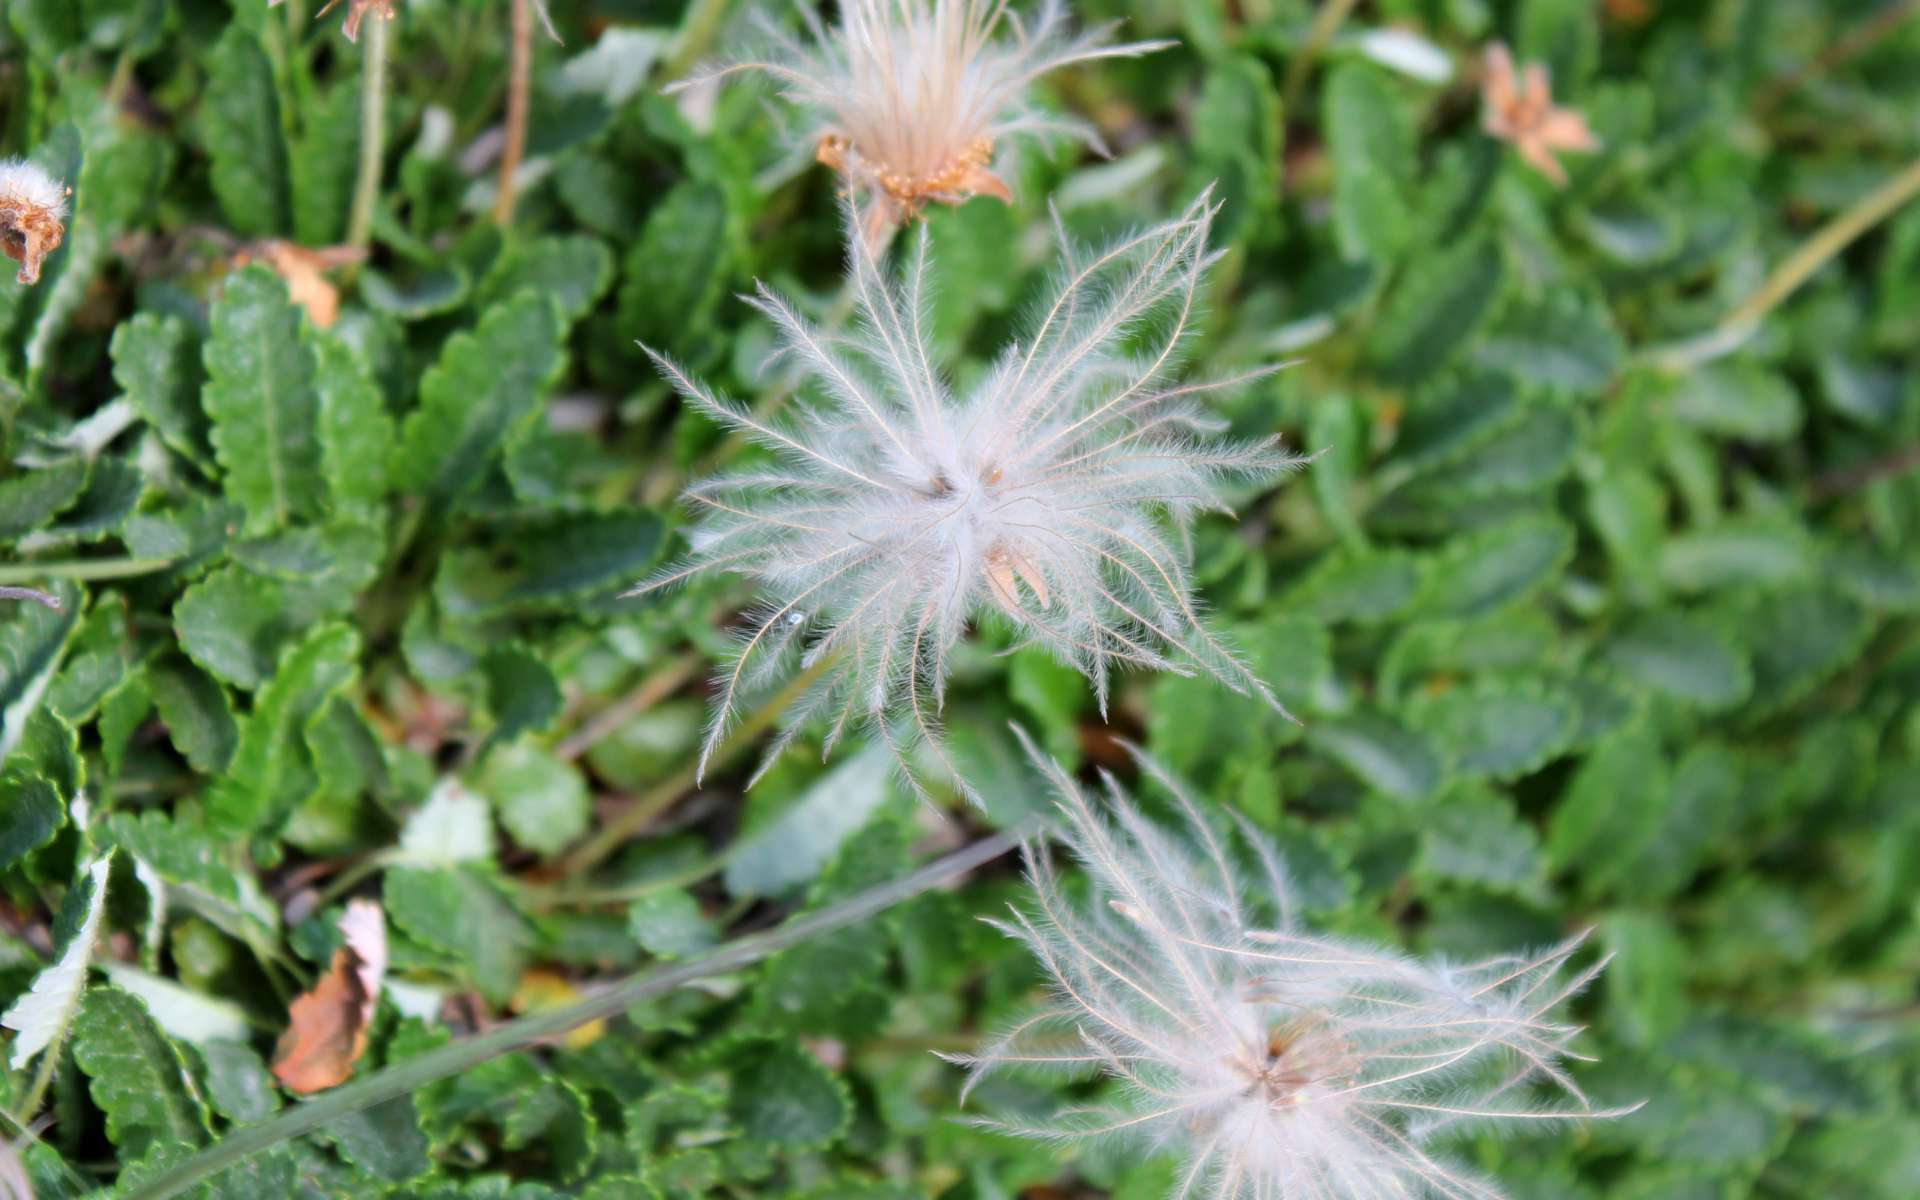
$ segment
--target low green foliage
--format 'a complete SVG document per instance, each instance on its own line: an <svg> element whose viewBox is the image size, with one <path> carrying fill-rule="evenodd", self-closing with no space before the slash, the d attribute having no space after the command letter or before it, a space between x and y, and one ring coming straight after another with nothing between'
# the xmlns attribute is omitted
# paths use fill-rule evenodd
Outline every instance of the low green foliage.
<svg viewBox="0 0 1920 1200"><path fill-rule="evenodd" d="M0 24L0 142L74 186L68 234L34 289L0 280L0 584L44 587L60 607L0 599L0 996L57 1019L46 1053L0 1078L0 1109L53 1119L21 1160L42 1199L140 1187L199 1148L295 1104L268 1069L291 1002L329 968L345 898L382 901L392 964L356 1073L365 1078L469 1032L900 877L933 839L1018 823L1047 799L1005 727L1017 721L1071 770L1134 773L1115 736L1135 741L1283 849L1302 911L1320 927L1458 958L1544 944L1588 926L1612 964L1575 1008L1595 1104L1649 1103L1633 1116L1515 1141L1469 1135L1455 1148L1523 1199L1910 1200L1920 1183L1920 1041L1912 1019L1920 908L1920 207L1901 208L1828 262L1741 339L1715 327L1812 233L1920 157L1920 21L1872 25L1880 0L1414 2L1361 4L1308 63L1309 0L1082 0L1077 18L1179 46L1050 76L1040 105L1094 122L1117 157L1008 142L998 163L1015 199L931 207L932 336L962 383L983 374L1059 261L1051 223L1087 243L1170 215L1216 182L1218 264L1187 354L1196 379L1300 359L1216 406L1233 431L1321 454L1303 475L1198 523L1193 574L1220 627L1299 720L1292 724L1201 678L1124 676L1103 717L1081 677L989 627L956 650L941 719L987 810L904 797L884 751L808 728L750 793L744 752L692 781L711 669L752 595L724 576L658 597L619 596L680 549L687 479L764 459L676 402L635 341L668 353L746 404L822 403L769 358L774 330L731 295L764 278L831 327L849 307L835 185L752 85L663 97L660 86L728 43L747 4L551 0L562 41L536 43L530 143L513 224L493 225L489 135L502 120L509 0L398 4L370 258L333 273L341 315L325 328L255 243L344 239L358 158L363 50L299 0L17 0ZM990 1080L961 1110L958 1072L940 1061L1032 1011L1037 968L979 922L1023 894L1005 863L967 882L327 1125L225 1170L192 1194L455 1200L1008 1197L1054 1189L1147 1200L1173 1189L1170 1159L1022 1142L956 1120L1085 1100L1091 1085ZM1600 142L1557 189L1479 127L1478 55L1494 39L1551 68L1555 100L1584 112ZM62 957L101 886L98 946Z"/></svg>

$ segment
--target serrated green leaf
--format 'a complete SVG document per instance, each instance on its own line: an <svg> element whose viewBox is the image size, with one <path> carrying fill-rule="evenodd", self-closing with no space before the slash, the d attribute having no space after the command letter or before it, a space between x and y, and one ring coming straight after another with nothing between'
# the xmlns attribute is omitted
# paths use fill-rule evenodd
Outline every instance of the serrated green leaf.
<svg viewBox="0 0 1920 1200"><path fill-rule="evenodd" d="M1455 539L1434 555L1428 565L1422 608L1437 615L1470 616L1490 612L1533 591L1560 570L1573 553L1573 531L1557 517L1529 516Z"/></svg>
<svg viewBox="0 0 1920 1200"><path fill-rule="evenodd" d="M1727 747L1711 742L1692 747L1674 768L1656 832L1643 847L1631 875L1638 892L1649 899L1673 895L1682 890L1717 851L1724 852L1738 832L1743 809L1751 809L1759 785Z"/></svg>
<svg viewBox="0 0 1920 1200"><path fill-rule="evenodd" d="M0 1017L0 1025L18 1032L9 1050L9 1066L19 1071L46 1049L57 1055L85 987L106 905L107 879L111 864L111 851L82 869L63 901L54 930L54 962L36 975L30 987Z"/></svg>
<svg viewBox="0 0 1920 1200"><path fill-rule="evenodd" d="M173 627L181 647L194 662L222 680L244 690L256 689L270 678L279 659L295 638L343 599L339 594L308 589L228 564L188 588L173 606Z"/></svg>
<svg viewBox="0 0 1920 1200"><path fill-rule="evenodd" d="M661 888L631 902L627 913L627 927L632 937L653 956L668 959L685 957L708 949L717 941L718 933L696 899L682 888Z"/></svg>
<svg viewBox="0 0 1920 1200"><path fill-rule="evenodd" d="M434 1166L428 1155L428 1145L412 1096L404 1095L332 1120L317 1131L320 1137L332 1143L348 1161L364 1169L376 1179L389 1183L404 1183L426 1173Z"/></svg>
<svg viewBox="0 0 1920 1200"><path fill-rule="evenodd" d="M776 896L813 881L852 836L863 827L889 796L893 766L885 748L875 745L835 765L778 814L748 828L729 854L724 878L728 891L735 896Z"/></svg>
<svg viewBox="0 0 1920 1200"><path fill-rule="evenodd" d="M222 686L209 675L183 659L169 658L153 665L147 672L153 700L168 731L169 740L194 769L203 774L216 775L224 770L238 745L239 733L230 701Z"/></svg>
<svg viewBox="0 0 1920 1200"><path fill-rule="evenodd" d="M0 602L0 764L5 764L13 754L53 680L68 641L80 625L80 593L71 584L58 584L52 593L61 603L56 611L36 603Z"/></svg>
<svg viewBox="0 0 1920 1200"><path fill-rule="evenodd" d="M1469 790L1463 795L1448 795L1423 823L1419 862L1421 871L1435 877L1466 882L1493 889L1518 889L1537 882L1544 875L1539 840L1532 827L1520 819L1507 799L1490 791Z"/></svg>
<svg viewBox="0 0 1920 1200"><path fill-rule="evenodd" d="M756 1039L730 1047L736 1065L732 1073L728 1113L746 1137L776 1146L821 1147L835 1141L846 1127L851 1111L844 1083L796 1044L772 1039Z"/></svg>
<svg viewBox="0 0 1920 1200"><path fill-rule="evenodd" d="M1471 449L1518 420L1522 412L1520 396L1510 379L1476 372L1462 372L1446 378L1434 387L1419 389L1411 396L1408 409L1400 426L1386 470L1406 478L1441 464L1469 461Z"/></svg>
<svg viewBox="0 0 1920 1200"><path fill-rule="evenodd" d="M1578 708L1570 698L1542 684L1494 679L1414 699L1406 711L1412 727L1426 734L1440 751L1463 775L1507 779L1534 772L1569 745L1577 729Z"/></svg>
<svg viewBox="0 0 1920 1200"><path fill-rule="evenodd" d="M1746 363L1714 363L1698 369L1673 382L1665 398L1673 414L1687 424L1712 434L1756 442L1782 441L1793 436L1800 429L1802 414L1799 398L1787 381L1777 374Z"/></svg>
<svg viewBox="0 0 1920 1200"><path fill-rule="evenodd" d="M290 208L287 175L287 152L272 67L255 34L242 21L229 24L209 55L207 87L201 103L201 135L211 163L210 180L230 228L243 235L259 236L283 232L288 228Z"/></svg>
<svg viewBox="0 0 1920 1200"><path fill-rule="evenodd" d="M268 268L256 263L229 277L211 312L212 333L203 351L208 377L201 401L212 422L211 440L225 474L226 495L246 509L248 533L262 533L325 516L327 493L316 421L318 407L313 386L313 352L302 338L300 310L290 301L285 284Z"/></svg>
<svg viewBox="0 0 1920 1200"><path fill-rule="evenodd" d="M1624 358L1626 349L1604 305L1599 300L1555 293L1540 302L1517 304L1504 311L1477 342L1471 357L1477 365L1503 371L1531 384L1575 392L1593 392L1608 386Z"/></svg>
<svg viewBox="0 0 1920 1200"><path fill-rule="evenodd" d="M185 321L168 314L140 312L116 328L111 344L114 380L143 419L157 432L168 447L204 468L213 462L207 419L199 404L201 369L197 341Z"/></svg>
<svg viewBox="0 0 1920 1200"><path fill-rule="evenodd" d="M619 298L620 325L627 337L672 350L687 330L697 330L706 322L723 293L725 267L731 248L726 226L729 218L726 193L710 184L688 181L675 185L648 214L640 238L632 244L624 260Z"/></svg>
<svg viewBox="0 0 1920 1200"><path fill-rule="evenodd" d="M1518 421L1478 443L1469 454L1421 475L1410 489L1419 499L1471 499L1534 491L1546 487L1563 476L1571 466L1579 438L1579 425L1571 411L1542 405L1529 408Z"/></svg>
<svg viewBox="0 0 1920 1200"><path fill-rule="evenodd" d="M1375 789L1402 800L1419 800L1436 791L1445 776L1442 761L1426 738L1382 714L1358 713L1338 718L1315 721L1307 732L1308 741Z"/></svg>
<svg viewBox="0 0 1920 1200"><path fill-rule="evenodd" d="M304 246L328 246L340 241L345 231L360 142L360 81L351 78L336 80L319 100L301 106L299 134L292 140L292 152L289 159L293 240Z"/></svg>
<svg viewBox="0 0 1920 1200"><path fill-rule="evenodd" d="M542 731L560 714L564 700L553 674L542 661L523 649L509 646L492 649L482 658L480 666L486 682L488 707L493 712L496 724L490 736L490 744L509 743L524 733Z"/></svg>
<svg viewBox="0 0 1920 1200"><path fill-rule="evenodd" d="M127 1162L144 1158L149 1150L162 1146L199 1146L210 1138L207 1112L195 1093L182 1055L153 1022L144 1005L135 997L113 986L100 986L88 991L75 1022L73 1051L75 1060L90 1079L92 1099L106 1116L107 1135Z"/></svg>
<svg viewBox="0 0 1920 1200"><path fill-rule="evenodd" d="M1648 471L1635 468L1610 468L1596 479L1589 480L1586 509L1589 522L1621 572L1638 587L1648 590L1657 573L1658 554L1667 528L1667 495Z"/></svg>
<svg viewBox="0 0 1920 1200"><path fill-rule="evenodd" d="M85 487L90 473L87 461L80 458L69 458L0 480L0 540L13 540L46 524L77 501Z"/></svg>
<svg viewBox="0 0 1920 1200"><path fill-rule="evenodd" d="M51 840L67 820L67 804L60 788L51 781L41 777L26 764L12 764L0 773L0 793L9 797L8 809L0 818L0 869L8 868Z"/></svg>
<svg viewBox="0 0 1920 1200"><path fill-rule="evenodd" d="M315 359L313 383L317 399L317 427L323 463L334 505L340 512L366 521L379 517L390 482L390 464L397 436L396 425L361 358L343 343L328 337L310 339Z"/></svg>
<svg viewBox="0 0 1920 1200"><path fill-rule="evenodd" d="M104 698L124 681L129 671L128 652L127 604L119 595L109 595L94 603L69 642L64 660L44 698L47 708L69 724L78 727L90 721Z"/></svg>
<svg viewBox="0 0 1920 1200"><path fill-rule="evenodd" d="M522 293L490 309L475 330L449 337L437 363L421 378L421 407L408 417L402 430L396 477L405 487L428 494L441 504L452 503L478 485L487 467L514 431L536 415L542 393L557 371L559 327L553 308L544 297Z"/></svg>
<svg viewBox="0 0 1920 1200"><path fill-rule="evenodd" d="M1336 68L1327 79L1323 103L1326 134L1334 168L1333 219L1337 242L1346 257L1366 257L1386 261L1394 259L1413 233L1412 214L1408 199L1414 166L1412 133L1384 74L1369 65L1351 61Z"/></svg>
<svg viewBox="0 0 1920 1200"><path fill-rule="evenodd" d="M665 539L666 526L659 516L648 509L562 517L517 527L497 555L455 552L443 559L434 594L447 615L464 618L485 618L513 612L575 607L583 596L631 586L654 563Z"/></svg>
<svg viewBox="0 0 1920 1200"><path fill-rule="evenodd" d="M1712 625L1676 611L1664 610L1636 617L1609 640L1602 652L1603 661L1629 681L1687 704L1711 710L1723 709L1741 703L1752 690L1753 678L1746 658L1730 640Z"/></svg>
<svg viewBox="0 0 1920 1200"><path fill-rule="evenodd" d="M591 801L585 781L576 768L528 739L499 745L488 758L476 787L491 799L502 824L517 843L542 855L554 855L581 837L589 826Z"/></svg>
<svg viewBox="0 0 1920 1200"><path fill-rule="evenodd" d="M1688 1007L1683 985L1687 975L1688 949L1667 920L1655 912L1615 912L1602 919L1599 936L1613 957L1602 980L1612 1030L1632 1044L1644 1048L1657 1047L1677 1027Z"/></svg>
<svg viewBox="0 0 1920 1200"><path fill-rule="evenodd" d="M484 308L526 291L542 294L557 306L563 326L572 324L590 311L613 280L613 258L606 245L594 236L576 235L542 237L510 246L497 258L479 286L475 302Z"/></svg>
<svg viewBox="0 0 1920 1200"><path fill-rule="evenodd" d="M403 321L416 321L452 312L464 306L472 289L471 277L463 265L457 262L420 270L402 281L395 281L382 271L370 270L364 273L361 282L362 296L371 309Z"/></svg>
<svg viewBox="0 0 1920 1200"><path fill-rule="evenodd" d="M1369 356L1384 377L1393 382L1411 383L1426 379L1462 351L1501 292L1505 264L1497 244L1486 240L1475 240L1415 260L1391 294L1369 338Z"/></svg>
<svg viewBox="0 0 1920 1200"><path fill-rule="evenodd" d="M1792 702L1853 658L1867 640L1873 626L1869 617L1852 601L1836 593L1807 586L1761 597L1738 620L1739 631L1752 657L1755 703L1768 710Z"/></svg>
<svg viewBox="0 0 1920 1200"><path fill-rule="evenodd" d="M228 771L204 800L210 831L227 835L272 834L313 790L318 780L303 735L307 722L357 677L360 640L356 630L342 624L317 627L280 662L271 680L258 692L253 709L242 726L239 742Z"/></svg>
<svg viewBox="0 0 1920 1200"><path fill-rule="evenodd" d="M1284 602L1330 623L1345 621L1370 623L1388 620L1404 611L1418 593L1422 578L1419 561L1407 553L1394 551L1352 551L1343 549L1324 555L1286 596Z"/></svg>
<svg viewBox="0 0 1920 1200"><path fill-rule="evenodd" d="M203 1064L206 1096L212 1110L228 1120L245 1123L263 1120L282 1106L276 1084L259 1055L242 1041L214 1041L195 1047Z"/></svg>
<svg viewBox="0 0 1920 1200"><path fill-rule="evenodd" d="M118 812L107 817L107 837L114 843L145 864L166 883L169 898L200 914L214 925L252 947L268 946L278 938L279 909L266 898L253 874L238 872L226 861L230 846L187 818L171 819L165 814L151 809L138 814Z"/></svg>
<svg viewBox="0 0 1920 1200"><path fill-rule="evenodd" d="M1809 576L1814 570L1814 556L1804 532L1795 526L1757 522L1729 522L1715 527L1673 536L1659 550L1660 575L1670 586L1689 593L1714 589L1783 585Z"/></svg>
<svg viewBox="0 0 1920 1200"><path fill-rule="evenodd" d="M387 911L395 926L425 945L449 956L449 967L464 974L494 1003L505 1003L517 985L531 939L530 927L491 883L476 869L464 867L432 868L398 867L386 872L384 894Z"/></svg>
<svg viewBox="0 0 1920 1200"><path fill-rule="evenodd" d="M1666 762L1657 740L1644 730L1629 730L1602 743L1579 767L1549 822L1546 846L1549 861L1556 871L1579 873L1590 894L1605 891L1622 878L1629 878L1638 853L1653 835L1668 797L1669 779Z"/></svg>

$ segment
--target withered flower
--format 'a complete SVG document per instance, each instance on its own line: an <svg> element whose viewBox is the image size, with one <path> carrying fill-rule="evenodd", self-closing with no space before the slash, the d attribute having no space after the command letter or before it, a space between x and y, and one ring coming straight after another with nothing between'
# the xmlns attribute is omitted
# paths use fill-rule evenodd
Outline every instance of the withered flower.
<svg viewBox="0 0 1920 1200"><path fill-rule="evenodd" d="M697 75L678 88L745 70L774 76L787 98L809 113L815 154L860 194L869 224L863 232L874 252L928 203L960 203L978 194L1010 199L1007 184L992 170L998 144L1013 134L1066 134L1099 147L1098 135L1084 122L1038 113L1027 104L1027 90L1037 78L1062 66L1101 58L1134 56L1167 46L1167 41L1108 45L1111 25L1073 35L1060 0L1044 0L1030 24L1011 11L1006 0L844 0L838 25L830 30L803 7L809 35L806 42L767 24L768 52Z"/></svg>
<svg viewBox="0 0 1920 1200"><path fill-rule="evenodd" d="M1506 45L1494 42L1485 50L1483 83L1483 127L1489 135L1514 145L1524 159L1558 186L1564 186L1568 178L1553 153L1557 151L1592 152L1600 147L1583 114L1577 110L1552 104L1548 69L1540 63L1527 64L1523 77L1517 80L1514 63Z"/></svg>
<svg viewBox="0 0 1920 1200"><path fill-rule="evenodd" d="M17 282L30 286L38 282L45 259L63 242L70 190L39 166L22 159L0 160L0 252L20 264Z"/></svg>

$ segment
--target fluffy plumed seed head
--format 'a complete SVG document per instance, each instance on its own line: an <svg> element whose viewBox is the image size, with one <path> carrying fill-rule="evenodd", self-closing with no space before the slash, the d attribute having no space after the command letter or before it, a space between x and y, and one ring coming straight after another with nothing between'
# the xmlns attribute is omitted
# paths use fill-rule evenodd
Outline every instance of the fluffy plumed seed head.
<svg viewBox="0 0 1920 1200"><path fill-rule="evenodd" d="M1189 828L1179 837L1147 819L1109 779L1103 816L1070 778L1028 746L1060 795L1061 837L1091 877L1091 895L1079 905L1067 900L1054 864L1042 849L1028 852L1036 906L1000 926L1030 947L1054 984L1051 1004L973 1056L956 1057L974 1076L1012 1070L1107 1077L1106 1105L1066 1111L1044 1125L982 1122L1018 1134L1064 1140L1126 1136L1185 1155L1175 1200L1499 1200L1496 1185L1447 1159L1428 1144L1441 1130L1617 1115L1593 1110L1560 1065L1577 1030L1552 1014L1601 970L1565 971L1582 937L1538 952L1465 965L1419 960L1379 947L1313 935L1292 922L1284 870L1255 832L1242 828L1260 863L1249 874L1195 804L1149 759L1142 766L1171 792ZM1553 1108L1539 1103L1543 1090L1572 1097Z"/></svg>
<svg viewBox="0 0 1920 1200"><path fill-rule="evenodd" d="M1110 27L1075 35L1068 30L1062 0L1044 0L1029 26L1002 0L841 0L839 25L826 29L808 4L799 5L809 35L804 41L767 22L762 27L768 50L753 59L726 65L688 82L744 70L769 74L812 124L807 134L820 160L840 173L866 199L864 234L876 250L927 202L957 203L980 193L1008 199L1007 185L992 170L997 146L1012 136L1063 134L1100 146L1094 131L1082 122L1039 114L1026 101L1034 80L1061 66L1099 58L1138 55L1171 43L1107 44Z"/></svg>
<svg viewBox="0 0 1920 1200"><path fill-rule="evenodd" d="M777 424L746 413L656 354L656 362L691 403L770 448L781 463L712 478L686 492L702 514L692 534L693 556L640 588L645 591L711 568L742 572L758 581L766 599L720 682L709 755L742 697L799 665L819 668L788 733L813 714L831 719L828 748L851 721L871 722L902 757L912 743L928 744L947 774L970 795L934 729L951 650L976 618L1006 621L1023 642L1044 646L1089 677L1104 710L1112 668L1126 665L1209 674L1278 708L1270 691L1206 628L1192 593L1185 530L1195 514L1223 508L1218 489L1225 480L1267 480L1300 462L1269 440L1227 441L1198 402L1207 393L1265 373L1181 382L1175 377L1208 255L1212 203L1205 195L1178 218L1092 251L1069 248L1057 284L1028 329L971 388L955 390L935 366L927 335L928 246L924 232L891 279L858 238L850 239L852 281L862 325L848 337L829 336L764 287L748 301L769 318L818 388L817 401Z"/></svg>
<svg viewBox="0 0 1920 1200"><path fill-rule="evenodd" d="M59 246L64 236L69 189L40 167L23 159L0 160L0 252L20 264L16 279L23 285L37 284L45 258Z"/></svg>

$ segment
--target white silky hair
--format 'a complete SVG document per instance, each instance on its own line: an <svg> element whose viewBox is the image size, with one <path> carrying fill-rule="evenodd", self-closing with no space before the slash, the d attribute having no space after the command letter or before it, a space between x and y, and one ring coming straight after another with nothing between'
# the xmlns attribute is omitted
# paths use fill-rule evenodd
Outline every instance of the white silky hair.
<svg viewBox="0 0 1920 1200"><path fill-rule="evenodd" d="M12 199L26 203L34 208L48 211L56 221L64 221L67 214L67 188L43 168L28 160L17 158L0 160L0 200Z"/></svg>
<svg viewBox="0 0 1920 1200"><path fill-rule="evenodd" d="M676 89L737 72L758 72L772 77L784 96L808 115L810 140L832 135L846 139L871 170L926 180L942 173L981 139L992 142L1015 135L1065 135L1101 148L1097 133L1083 121L1044 114L1028 103L1027 90L1039 77L1067 65L1105 58L1136 56L1173 44L1163 41L1110 44L1112 25L1074 33L1061 0L1044 0L1026 21L1003 0L841 0L838 24L828 29L808 4L797 4L806 33L804 39L764 17L759 23L765 52L696 74Z"/></svg>
<svg viewBox="0 0 1920 1200"><path fill-rule="evenodd" d="M977 1054L945 1056L969 1069L968 1092L990 1072L1015 1071L1109 1079L1105 1105L1066 1110L1043 1123L981 1120L1007 1133L1048 1139L1129 1138L1183 1155L1174 1200L1500 1200L1498 1185L1426 1145L1436 1132L1625 1114L1593 1109L1562 1066L1578 1029L1552 1014L1599 973L1605 961L1575 973L1565 970L1586 934L1536 952L1456 967L1353 941L1314 935L1293 920L1285 869L1256 830L1240 825L1259 862L1251 873L1229 852L1230 842L1168 774L1136 751L1144 770L1170 793L1188 828L1182 837L1147 819L1109 776L1101 808L1021 734L1029 754L1054 783L1061 818L1057 834L1090 876L1091 893L1081 904L1068 900L1059 871L1043 847L1027 850L1034 905L995 925L1030 948L1051 980L1053 997L1038 1014L999 1035ZM1544 1089L1571 1097L1555 1108L1533 1098Z"/></svg>
<svg viewBox="0 0 1920 1200"><path fill-rule="evenodd" d="M935 366L928 333L929 249L924 230L891 279L859 236L847 239L860 326L845 337L822 332L764 285L747 300L770 320L819 388L821 398L779 422L749 414L694 379L664 355L648 352L689 403L771 449L780 462L720 475L687 489L686 499L701 512L691 534L692 555L635 590L644 592L716 568L756 579L765 598L718 683L714 717L701 757L702 771L743 700L796 670L820 666L768 763L811 716L828 718L827 751L854 721L871 725L894 749L909 781L920 791L907 751L926 745L942 774L977 801L937 734L950 653L971 623L991 613L1012 625L1019 643L1043 646L1088 677L1104 714L1116 665L1206 674L1285 713L1271 691L1206 625L1193 594L1186 530L1197 513L1225 510L1219 488L1228 480L1268 481L1300 463L1273 439L1226 440L1199 398L1278 370L1270 366L1219 379L1179 382L1176 376L1210 256L1205 245L1216 204L1204 193L1178 217L1092 251L1067 246L1057 282L1022 341L1009 345L977 383L958 393Z"/></svg>

